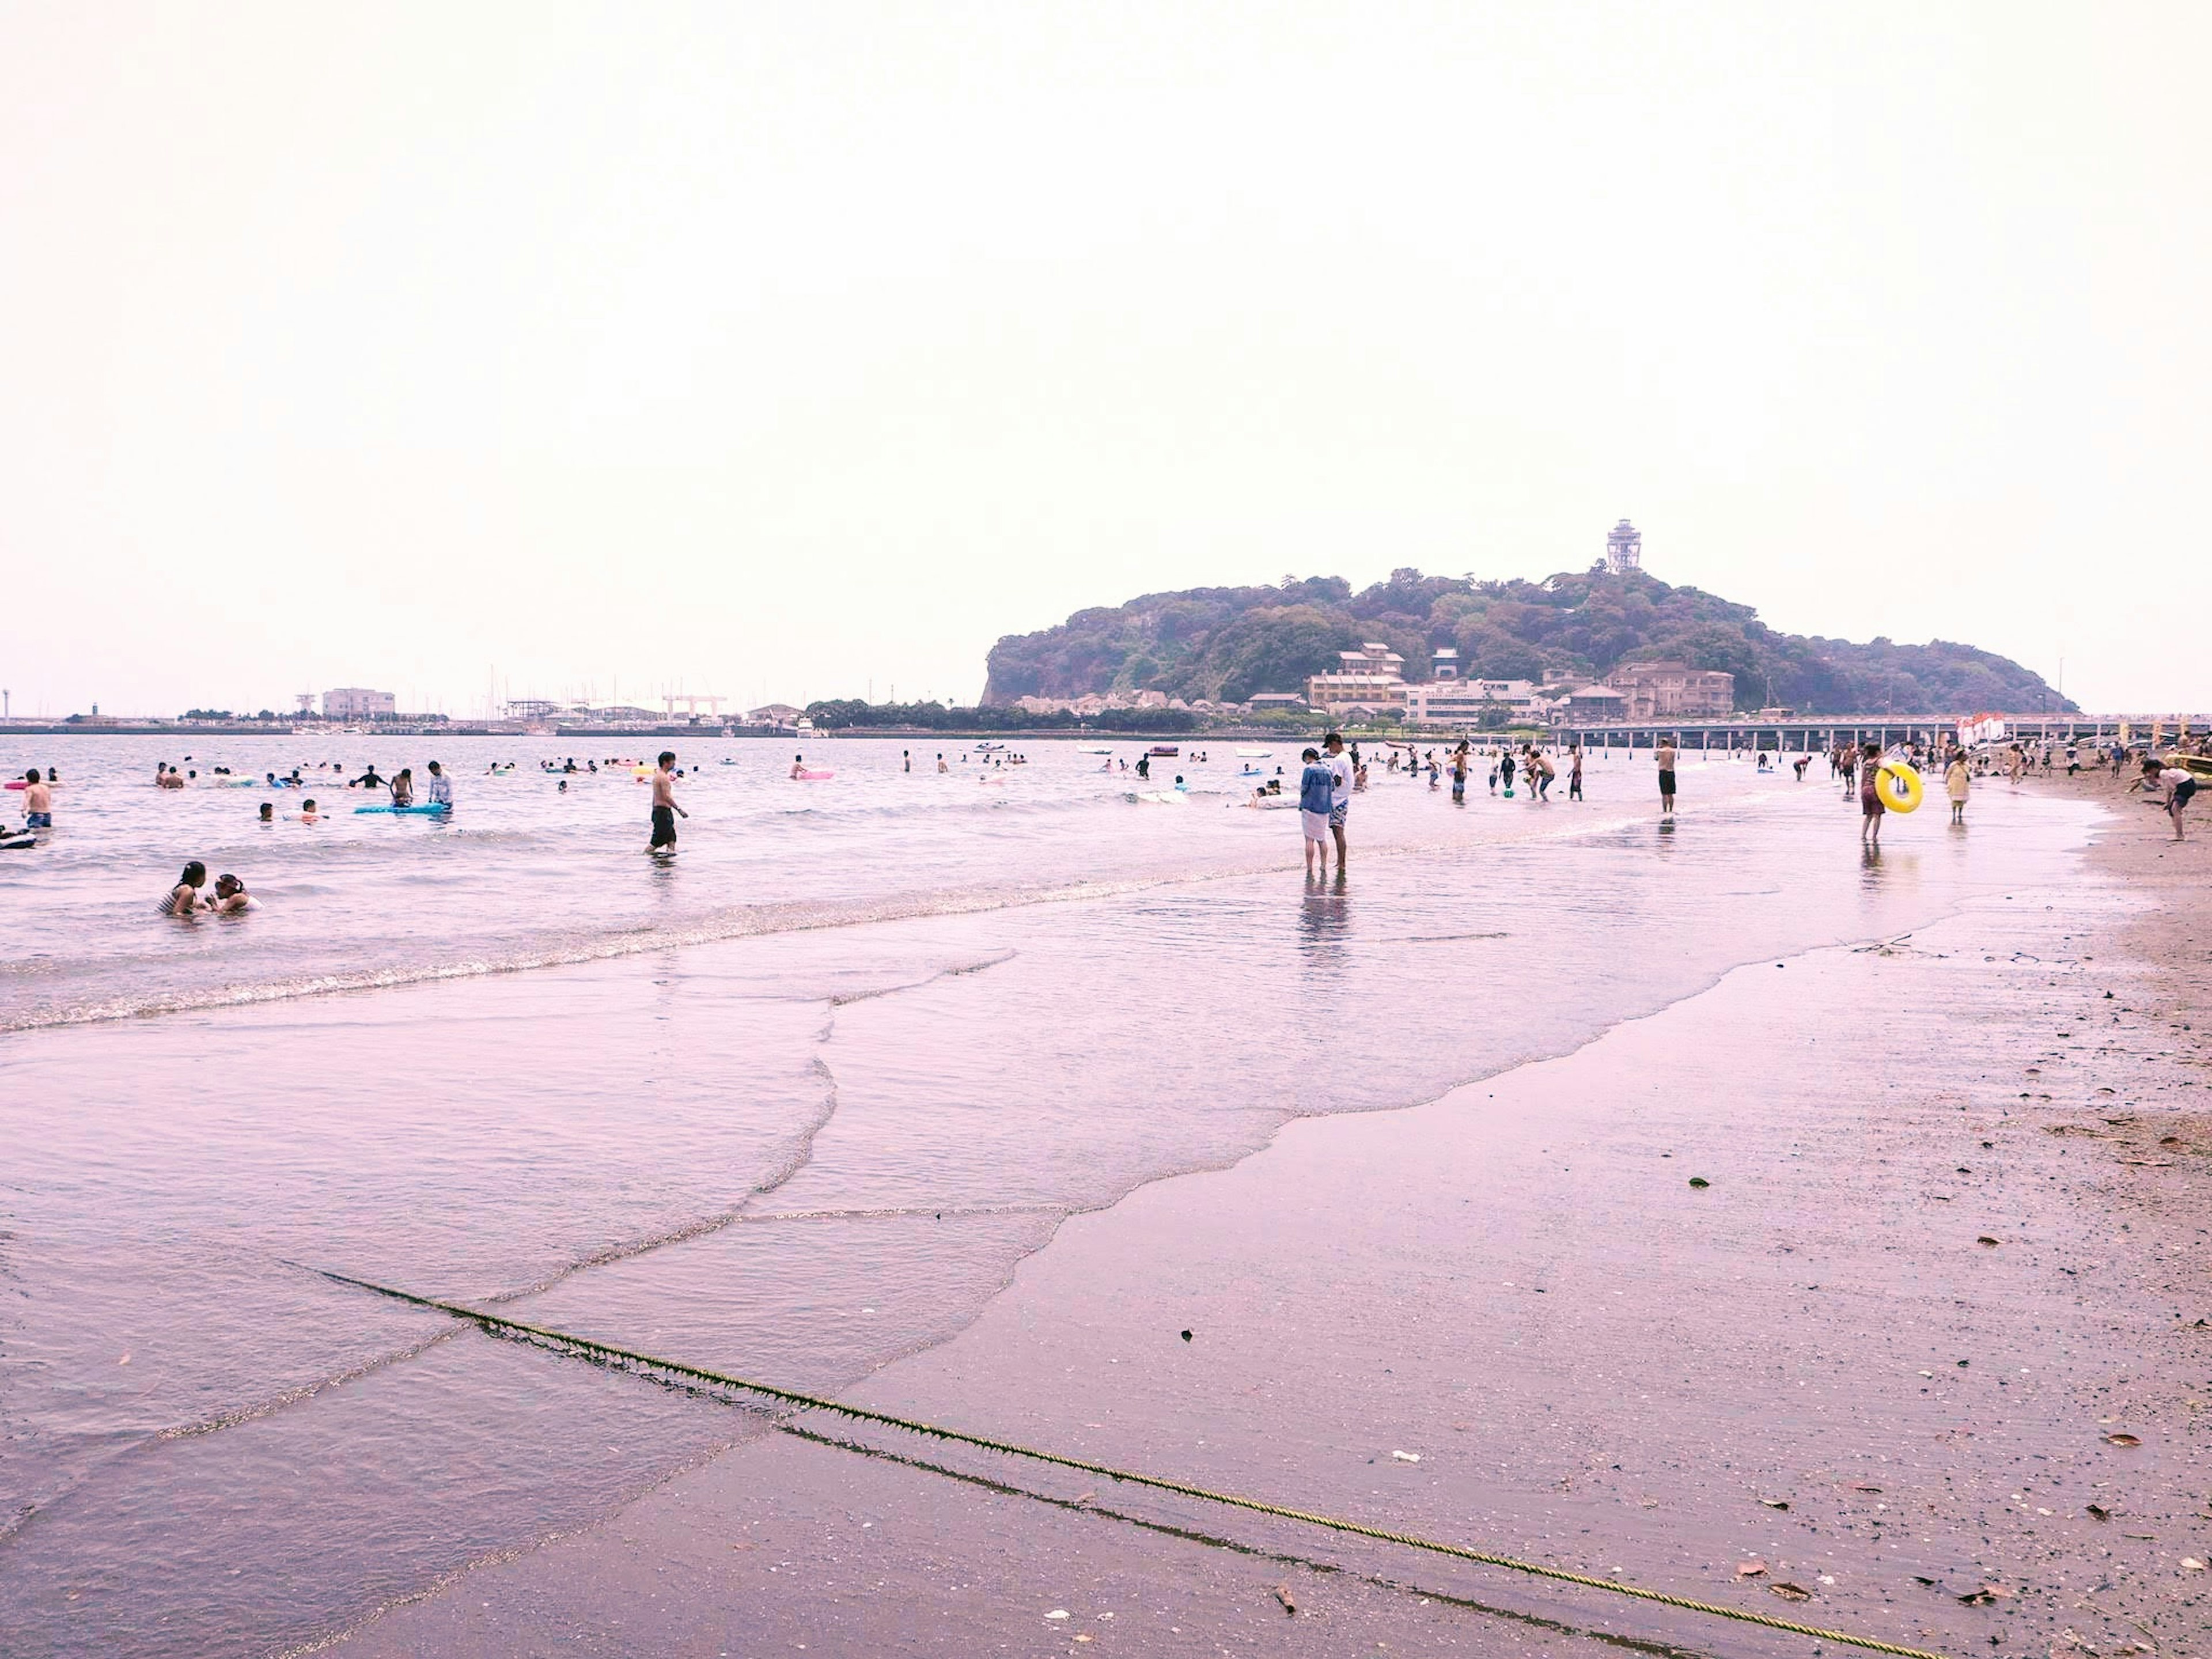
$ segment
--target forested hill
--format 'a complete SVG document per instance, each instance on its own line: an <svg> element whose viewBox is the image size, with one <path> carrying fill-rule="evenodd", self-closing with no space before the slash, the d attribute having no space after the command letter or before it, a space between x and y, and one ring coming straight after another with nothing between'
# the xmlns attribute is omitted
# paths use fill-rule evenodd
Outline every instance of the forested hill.
<svg viewBox="0 0 2212 1659"><path fill-rule="evenodd" d="M2003 657L1948 641L1903 646L1881 637L1866 644L1778 633L1760 623L1753 609L1636 572L1615 576L1601 568L1541 581L1482 581L1425 575L1408 568L1356 594L1340 577L1288 580L1279 587L1201 588L1147 595L1115 608L1088 609L1042 632L1003 637L989 653L986 703L1005 703L1028 694L1057 698L1152 689L1182 699L1241 702L1261 691L1300 691L1305 676L1335 667L1337 652L1381 640L1404 656L1408 679L1426 679L1434 647L1456 647L1464 677L1540 680L1547 668L1597 678L1625 661L1667 658L1733 673L1741 708L1786 704L1805 713L1900 712L1936 713L2073 711L2037 674Z"/></svg>

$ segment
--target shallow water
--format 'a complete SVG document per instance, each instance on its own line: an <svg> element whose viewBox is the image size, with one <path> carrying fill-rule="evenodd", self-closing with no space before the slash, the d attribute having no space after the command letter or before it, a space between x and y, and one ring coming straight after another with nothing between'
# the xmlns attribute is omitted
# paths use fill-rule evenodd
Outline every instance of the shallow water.
<svg viewBox="0 0 2212 1659"><path fill-rule="evenodd" d="M483 777L494 755L535 763L531 749L499 738L441 744L461 799L453 825L372 817L253 825L261 792L150 788L159 739L40 740L65 777L51 845L0 866L15 933L0 1042L0 1270L14 1295L0 1322L0 1616L25 1652L277 1651L337 1630L476 1559L600 1520L627 1495L746 1431L746 1419L499 1344L452 1344L441 1322L317 1278L324 1267L463 1299L510 1298L525 1316L793 1386L834 1389L961 1328L1071 1211L1103 1206L1158 1176L1237 1160L1291 1115L1409 1105L1664 1006L1744 962L1905 931L1974 896L2063 878L2087 813L1990 791L1963 836L1930 813L1892 823L1881 861L1859 858L1854 812L1828 785L1723 760L1686 765L1681 817L1652 821L1648 755L1593 759L1587 805L1449 797L1382 773L1353 809L1354 877L1342 891L1300 878L1295 814L1243 811L1231 744L1178 766L1200 793L1176 806L1132 802L1133 782L1065 744L1030 744L1028 768L902 773L899 742L821 744L832 781L791 783L785 746L720 743L689 754L684 854L666 865L641 857L644 790L626 781ZM240 921L170 923L151 910L185 855L245 873L264 908ZM197 764L293 764L295 739L196 748ZM379 770L428 758L425 740L377 739Z"/></svg>

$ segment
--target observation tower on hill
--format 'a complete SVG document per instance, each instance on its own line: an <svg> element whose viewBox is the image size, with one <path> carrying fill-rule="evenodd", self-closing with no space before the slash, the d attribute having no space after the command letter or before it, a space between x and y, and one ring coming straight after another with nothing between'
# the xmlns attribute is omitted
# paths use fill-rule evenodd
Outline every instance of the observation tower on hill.
<svg viewBox="0 0 2212 1659"><path fill-rule="evenodd" d="M1625 517L1616 524L1607 538L1606 562L1608 570L1615 575L1640 570L1641 551L1641 534Z"/></svg>

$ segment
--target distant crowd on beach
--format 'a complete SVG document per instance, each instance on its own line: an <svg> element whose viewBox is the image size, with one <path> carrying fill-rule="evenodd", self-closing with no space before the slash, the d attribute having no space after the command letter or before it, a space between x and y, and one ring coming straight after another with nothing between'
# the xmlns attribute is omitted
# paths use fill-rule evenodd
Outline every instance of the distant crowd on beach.
<svg viewBox="0 0 2212 1659"><path fill-rule="evenodd" d="M1887 749L1875 742L1838 744L1825 751L1832 782L1860 807L1861 842L1877 850L1885 818L1921 804L1923 772L1941 779L1953 827L1962 829L1975 781L2105 771L2167 814L2174 840L2185 839L2184 814L2204 775L2212 775L2212 733L2185 735L2170 745L2086 738L1967 745L1947 735L1937 750L1916 740ZM1484 777L1489 794L1546 805L1564 768L1566 801L1583 800L1585 755L1578 743L1554 751L1538 740L1482 744L1471 738L1438 745L1380 739L1383 775L1404 775L1463 805L1474 776ZM1356 741L1334 731L1302 753L1295 789L1281 765L1269 777L1246 763L1238 776L1255 780L1245 805L1298 810L1307 872L1326 878L1333 859L1340 881L1349 856L1348 820L1354 797L1370 786L1370 761ZM420 787L411 766L382 776L373 762L352 777L341 762L323 762L252 778L216 764L204 777L187 755L185 766L157 763L153 781L163 791L204 786L302 792L319 781L336 790L380 792L384 801L354 811L414 813L443 818L454 810L453 778L438 759L427 760ZM647 851L664 859L677 850L680 769L674 751L662 751L650 765L635 757L539 759L535 767L565 793L572 779L624 774L651 788ZM241 913L257 906L242 878L225 872L208 888L205 865L191 861L159 906L167 916ZM22 796L22 827L0 826L0 850L36 848L53 827L58 769L46 765L5 786ZM1651 749L1662 817L1676 811L1679 747L1663 737ZM1154 757L1180 757L1179 744L1154 744L1131 763L1098 747L1103 770L1127 772L1149 784ZM1815 755L1730 750L1764 773L1788 765L1802 783ZM986 783L1029 757L986 742L973 750ZM793 755L788 777L808 783L835 779L835 771L808 765L803 754ZM315 796L305 794L289 821L313 824L325 815ZM1175 803L1188 797L1185 775L1176 772L1172 791L1131 797ZM486 775L513 776L518 763L495 760ZM275 801L260 802L259 823L277 822ZM934 772L951 770L945 751L933 751ZM915 770L913 750L901 751L899 771ZM1187 762L1203 765L1211 757L1194 750Z"/></svg>

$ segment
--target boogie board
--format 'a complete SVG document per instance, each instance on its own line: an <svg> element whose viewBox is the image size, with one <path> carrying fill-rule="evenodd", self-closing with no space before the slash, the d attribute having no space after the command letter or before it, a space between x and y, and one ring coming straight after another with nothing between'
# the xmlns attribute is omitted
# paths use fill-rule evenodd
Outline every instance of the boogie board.
<svg viewBox="0 0 2212 1659"><path fill-rule="evenodd" d="M374 814L407 815L441 815L451 812L452 807L443 805L421 805L406 806L386 805L368 805L354 808L356 815Z"/></svg>

